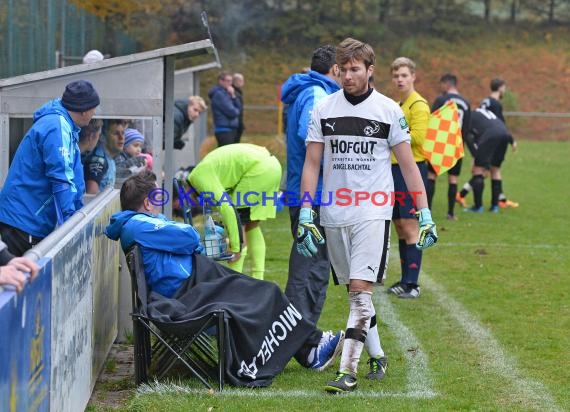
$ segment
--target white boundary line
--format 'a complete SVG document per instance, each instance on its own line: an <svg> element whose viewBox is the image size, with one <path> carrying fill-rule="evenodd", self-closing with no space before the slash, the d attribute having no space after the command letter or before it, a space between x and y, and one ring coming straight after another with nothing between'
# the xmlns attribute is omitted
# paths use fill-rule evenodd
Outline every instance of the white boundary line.
<svg viewBox="0 0 570 412"><path fill-rule="evenodd" d="M321 390L284 390L268 388L253 389L235 388L228 387L221 392L216 391L211 393L212 396L221 397L264 398L262 399L281 398L330 398L334 395L330 395ZM167 394L186 394L202 396L208 393L207 389L191 387L183 384L156 382L140 385L137 389L137 395L154 394L164 395ZM418 396L415 392L396 393L379 390L359 390L350 393L342 394L342 398L349 397L353 397L359 399L374 399L389 398L412 399L425 398L425 396Z"/></svg>
<svg viewBox="0 0 570 412"><path fill-rule="evenodd" d="M394 307L384 289L377 287L373 296L377 317L387 324L391 332L397 337L398 347L404 354L407 366L406 385L406 391L409 397L424 399L436 397L437 393L432 388L432 381L429 375L428 359L418 340L409 328L400 321ZM387 354L389 363L390 358L389 354Z"/></svg>
<svg viewBox="0 0 570 412"><path fill-rule="evenodd" d="M554 411L562 411L550 393L547 387L541 382L527 377L518 369L516 360L502 349L501 345L487 328L486 328L458 302L448 295L444 288L437 283L422 271L420 279L425 288L432 291L440 306L447 311L476 344L484 359L483 367L502 376L511 383L511 396L514 402L522 402L524 406L537 410Z"/></svg>
<svg viewBox="0 0 570 412"><path fill-rule="evenodd" d="M560 244L519 244L515 242L511 243L473 243L465 242L467 243L457 242L442 242L438 243L438 247L442 246L445 247L471 247L494 248L515 248L519 249L523 248L538 249L570 249L570 245Z"/></svg>
<svg viewBox="0 0 570 412"><path fill-rule="evenodd" d="M484 359L483 368L502 376L510 382L512 402L522 402L524 406L537 410L562 411L543 383L527 377L518 369L516 360L504 350L490 331L486 328L458 302L448 295L445 289L422 271L422 282L425 288L432 291L439 305L454 318L457 323L476 344ZM398 342L398 347L402 349L408 368L406 388L405 392L364 391L360 390L344 395L361 399L376 398L429 399L439 395L432 388L432 380L429 374L428 360L415 335L399 319L393 305L382 289L376 288L374 300L378 315L396 337ZM317 398L327 396L324 392L315 390L277 390L270 388L266 390L258 390L229 388L221 392L215 392L215 396L232 397L273 398L289 397L296 398ZM209 392L201 388L194 388L181 384L156 382L142 385L137 390L137 394L161 394L178 393L202 395ZM407 350L414 347L414 351Z"/></svg>

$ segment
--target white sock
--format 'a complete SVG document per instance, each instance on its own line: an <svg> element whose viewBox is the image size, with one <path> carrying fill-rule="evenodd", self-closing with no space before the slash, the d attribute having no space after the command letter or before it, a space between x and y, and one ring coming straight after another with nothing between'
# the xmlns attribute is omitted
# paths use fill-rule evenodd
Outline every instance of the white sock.
<svg viewBox="0 0 570 412"><path fill-rule="evenodd" d="M375 308L371 302L372 313L369 330L367 336L366 340L365 345L366 350L371 358L376 358L384 357L385 354L382 348L377 324Z"/></svg>
<svg viewBox="0 0 570 412"><path fill-rule="evenodd" d="M307 356L307 361L310 365L312 363L315 357L317 352L318 346L322 345L325 341L329 339L328 332L323 332L318 345L312 348Z"/></svg>
<svg viewBox="0 0 570 412"><path fill-rule="evenodd" d="M316 351L317 347L313 347L310 351L307 357L307 361L309 365L313 363L316 353Z"/></svg>
<svg viewBox="0 0 570 412"><path fill-rule="evenodd" d="M371 300L372 296L372 292L349 292L349 318L348 318L343 349L340 363L339 372L346 373L356 376L358 364L366 339L370 323L372 302Z"/></svg>

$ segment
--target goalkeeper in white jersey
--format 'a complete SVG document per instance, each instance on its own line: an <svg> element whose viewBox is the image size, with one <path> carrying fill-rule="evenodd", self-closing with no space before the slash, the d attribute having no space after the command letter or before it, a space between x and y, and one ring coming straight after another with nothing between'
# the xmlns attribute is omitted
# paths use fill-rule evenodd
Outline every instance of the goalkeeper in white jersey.
<svg viewBox="0 0 570 412"><path fill-rule="evenodd" d="M400 196L393 191L390 155L393 151L401 167L409 191L415 193L420 224L418 248L423 249L433 245L438 238L427 204L424 186L410 148L409 130L402 111L394 101L368 87L368 80L374 72L375 55L372 46L348 37L337 46L336 59L340 68L343 89L322 99L314 109L307 137L307 151L301 182L301 192L304 196L300 213L297 239L299 252L307 256L317 253L316 244L324 244L324 238L313 223L314 215L310 204L315 193L320 167L323 159L323 196L329 197L321 206L321 224L325 228L327 249L334 271L335 284L347 284L350 309L340 366L336 378L326 383L325 390L329 392L347 392L356 389L357 366L363 347L367 349L370 364L369 379L383 379L387 365L387 358L381 346L372 297L374 283L380 282L387 265L393 202Z"/></svg>

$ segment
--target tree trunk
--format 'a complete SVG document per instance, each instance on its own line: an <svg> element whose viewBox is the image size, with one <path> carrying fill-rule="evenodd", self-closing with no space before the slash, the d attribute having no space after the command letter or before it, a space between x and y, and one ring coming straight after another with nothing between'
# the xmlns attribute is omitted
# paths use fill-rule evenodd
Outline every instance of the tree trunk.
<svg viewBox="0 0 570 412"><path fill-rule="evenodd" d="M379 13L378 20L380 23L384 23L387 21L390 9L390 0L380 0L379 3Z"/></svg>
<svg viewBox="0 0 570 412"><path fill-rule="evenodd" d="M516 22L517 6L517 2L516 0L512 0L510 6L510 21L511 23L515 23Z"/></svg>

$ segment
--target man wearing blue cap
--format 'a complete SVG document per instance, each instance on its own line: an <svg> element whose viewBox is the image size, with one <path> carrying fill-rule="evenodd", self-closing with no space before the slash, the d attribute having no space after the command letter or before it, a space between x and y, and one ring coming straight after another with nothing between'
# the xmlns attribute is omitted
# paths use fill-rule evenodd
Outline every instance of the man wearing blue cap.
<svg viewBox="0 0 570 412"><path fill-rule="evenodd" d="M82 198L85 186L78 142L80 128L89 124L100 101L98 94L90 82L83 80L68 83L62 97L47 102L34 113L32 126L21 141L9 169L6 181L0 194L0 233L10 252L16 256L21 256L29 249L38 243L83 206Z"/></svg>

